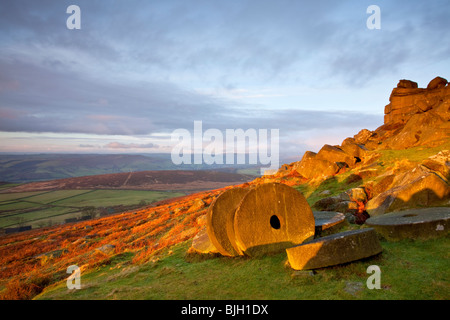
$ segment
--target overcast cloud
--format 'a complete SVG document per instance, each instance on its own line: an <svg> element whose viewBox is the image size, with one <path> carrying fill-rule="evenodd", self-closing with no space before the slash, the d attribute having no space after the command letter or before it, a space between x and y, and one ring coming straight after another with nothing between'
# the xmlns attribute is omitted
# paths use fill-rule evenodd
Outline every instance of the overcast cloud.
<svg viewBox="0 0 450 320"><path fill-rule="evenodd" d="M410 78L423 87L437 75L448 77L450 50L447 31L450 3L446 1L375 1L381 9L381 30L366 29L367 8L374 1L276 1L272 0L222 1L187 0L181 1L32 1L2 0L0 5L0 135L9 140L13 132L42 133L79 134L92 135L92 140L76 144L81 150L95 149L100 145L107 149L160 151L165 149L161 142L176 128L192 129L194 120L202 120L205 129L250 128L279 128L283 151L298 154L323 142L317 135L318 130L330 134L330 140L342 140L349 134L355 134L362 128L374 129L382 124L384 107L388 102L390 91L401 78ZM66 25L66 7L76 3L81 9L81 30L67 30ZM98 135L111 136L109 142L95 140ZM130 137L130 141L118 141L113 135ZM0 151L11 150L5 139ZM42 150L49 150L42 139ZM146 136L151 140L135 141Z"/></svg>

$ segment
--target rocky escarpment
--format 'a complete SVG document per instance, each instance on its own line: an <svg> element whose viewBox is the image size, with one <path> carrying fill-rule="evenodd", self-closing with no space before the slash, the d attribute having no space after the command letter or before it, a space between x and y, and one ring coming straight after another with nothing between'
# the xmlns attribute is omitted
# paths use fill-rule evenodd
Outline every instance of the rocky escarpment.
<svg viewBox="0 0 450 320"><path fill-rule="evenodd" d="M403 163L396 164L395 168L388 167L379 160L383 153L390 150L403 150L417 147L428 148L446 145L450 142L450 87L447 80L441 77L436 77L424 88L418 88L418 83L408 80L400 80L397 87L393 89L389 99L390 103L385 108L384 124L373 131L364 129L352 137L347 138L339 145L325 145L317 152L307 151L300 161L283 165L277 173L278 177L295 175L310 183L318 184L339 174L351 171L352 173L348 178L354 182L360 180L362 184L356 188L317 201L313 206L319 210L332 210L354 215L361 224L370 214L377 215L394 210L418 206L449 205L450 190L448 173L450 169L450 153L442 148L440 153L418 163L409 162L406 157Z"/></svg>

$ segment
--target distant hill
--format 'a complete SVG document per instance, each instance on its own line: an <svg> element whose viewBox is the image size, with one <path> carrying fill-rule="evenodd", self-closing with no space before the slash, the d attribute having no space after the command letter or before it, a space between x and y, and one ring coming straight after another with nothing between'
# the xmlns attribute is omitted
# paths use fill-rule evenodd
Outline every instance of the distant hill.
<svg viewBox="0 0 450 320"><path fill-rule="evenodd" d="M231 185L244 183L253 180L255 177L251 175L205 170L195 170L187 171L179 170L162 170L158 171L144 171L97 175L52 180L26 183L9 189L5 192L19 192L40 191L63 190L86 189L117 189L140 190L168 190L172 191L177 190L189 191L206 190L224 187Z"/></svg>
<svg viewBox="0 0 450 320"><path fill-rule="evenodd" d="M174 165L171 160L170 154L150 154L146 155L136 154L28 154L24 155L0 154L0 181L19 183L67 178L116 173L155 170L215 170L219 169L231 172L244 168L248 168L251 166L232 166L182 165Z"/></svg>

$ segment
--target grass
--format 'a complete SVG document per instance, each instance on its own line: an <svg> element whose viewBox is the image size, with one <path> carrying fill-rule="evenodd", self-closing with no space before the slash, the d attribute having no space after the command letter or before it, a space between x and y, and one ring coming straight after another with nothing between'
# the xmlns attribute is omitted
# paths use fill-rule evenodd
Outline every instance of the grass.
<svg viewBox="0 0 450 320"><path fill-rule="evenodd" d="M411 162L418 163L427 158L434 155L443 150L450 150L450 141L436 147L414 147L402 150L392 150L388 149L386 150L377 150L377 152L381 153L380 162L388 164L391 164L398 160L407 159Z"/></svg>
<svg viewBox="0 0 450 320"><path fill-rule="evenodd" d="M175 192L153 191L131 190L95 190L95 191L83 194L77 197L68 199L63 199L58 201L54 201L53 204L58 205L69 205L74 203L74 200L80 206L107 206L124 205L137 204L143 200L148 203L149 203L165 199L171 197L175 197L184 195L184 193Z"/></svg>
<svg viewBox="0 0 450 320"><path fill-rule="evenodd" d="M109 264L81 275L82 290L68 290L64 281L49 287L35 299L147 299L182 300L215 299L236 300L302 300L317 299L321 300L338 299L390 299L414 300L419 299L439 299L446 300L450 298L449 237L426 241L411 241L407 240L396 242L381 241L383 251L380 255L346 264L316 270L314 275L293 276L296 272L285 265L287 258L284 252L255 259L240 257L236 258L218 257L197 262L186 262L185 253L190 245L190 240L175 246L160 256L158 260L141 265L131 265L132 253L125 253L112 257ZM369 265L378 265L381 270L381 289L368 289L365 284L369 276L366 272ZM359 290L352 292L347 288L355 283L359 285Z"/></svg>
<svg viewBox="0 0 450 320"><path fill-rule="evenodd" d="M357 187L361 185L363 181L358 181L351 183L347 183L343 182L353 173L350 171L330 178L324 181L319 185L307 184L309 183L299 185L293 187L297 190L302 193L311 207L315 202L325 197L322 195L319 194L327 189L331 193L326 197L337 195L349 189Z"/></svg>
<svg viewBox="0 0 450 320"><path fill-rule="evenodd" d="M63 223L65 219L77 217L81 216L84 207L92 206L96 208L104 207L109 208L116 206L136 206L143 203L148 204L157 201L184 195L184 193L176 192L153 191L131 190L60 190L56 191L12 193L6 193L0 194L0 228L12 227L22 225L31 225L33 228Z"/></svg>

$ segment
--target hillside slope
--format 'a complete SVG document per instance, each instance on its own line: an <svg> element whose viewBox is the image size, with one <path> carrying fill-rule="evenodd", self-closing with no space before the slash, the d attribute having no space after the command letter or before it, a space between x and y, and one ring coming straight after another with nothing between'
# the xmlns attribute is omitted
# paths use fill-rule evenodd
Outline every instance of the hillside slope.
<svg viewBox="0 0 450 320"><path fill-rule="evenodd" d="M158 171L144 171L96 175L36 182L32 182L8 189L7 192L23 192L38 191L61 190L88 189L120 189L143 190L204 190L224 187L229 185L243 183L252 180L254 176L225 172L202 170L193 171L173 170L160 170Z"/></svg>

